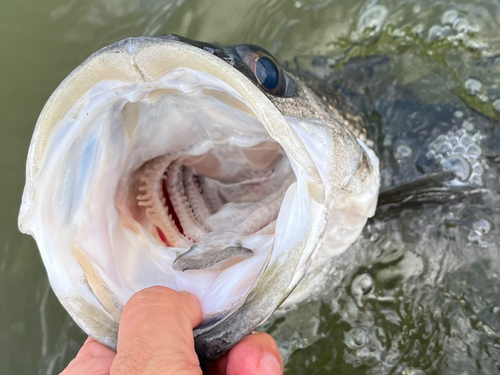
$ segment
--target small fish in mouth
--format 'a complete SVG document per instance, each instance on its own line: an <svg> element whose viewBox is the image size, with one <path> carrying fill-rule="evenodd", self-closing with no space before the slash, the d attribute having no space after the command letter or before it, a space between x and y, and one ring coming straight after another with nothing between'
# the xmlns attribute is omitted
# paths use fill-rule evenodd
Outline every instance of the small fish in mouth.
<svg viewBox="0 0 500 375"><path fill-rule="evenodd" d="M284 70L268 52L254 45L223 46L193 41L174 35L159 37L126 38L95 53L68 76L50 97L38 120L28 154L26 181L18 227L36 239L53 289L67 311L85 332L110 348L115 348L121 311L127 300L137 291L155 284L189 292L199 298L205 319L194 331L196 349L202 363L216 359L267 319L293 291L307 271L319 263L345 250L358 236L369 217L375 213L379 186L378 158L359 138L362 122L344 102L318 96L301 81Z"/></svg>

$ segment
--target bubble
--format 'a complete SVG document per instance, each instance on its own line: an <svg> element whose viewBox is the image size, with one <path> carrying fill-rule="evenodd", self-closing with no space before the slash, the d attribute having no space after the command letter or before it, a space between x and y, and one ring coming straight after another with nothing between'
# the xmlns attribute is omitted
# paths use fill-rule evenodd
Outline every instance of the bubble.
<svg viewBox="0 0 500 375"><path fill-rule="evenodd" d="M441 163L441 162L443 159L443 155L439 154L436 154L434 157L434 161L437 163Z"/></svg>
<svg viewBox="0 0 500 375"><path fill-rule="evenodd" d="M491 225L489 221L485 219L477 219L473 224L473 229L481 234L487 234L489 233L491 229Z"/></svg>
<svg viewBox="0 0 500 375"><path fill-rule="evenodd" d="M473 172L477 174L482 174L484 172L484 168L483 167L480 163L476 163L473 167Z"/></svg>
<svg viewBox="0 0 500 375"><path fill-rule="evenodd" d="M460 140L460 144L467 146L473 143L473 141L472 137L468 134L465 134L461 136Z"/></svg>
<svg viewBox="0 0 500 375"><path fill-rule="evenodd" d="M465 45L469 48L477 51L486 50L487 50L489 46L487 43L480 41L476 39L469 39L465 41Z"/></svg>
<svg viewBox="0 0 500 375"><path fill-rule="evenodd" d="M412 33L419 35L421 35L425 29L425 26L421 23L420 23L416 25L412 28Z"/></svg>
<svg viewBox="0 0 500 375"><path fill-rule="evenodd" d="M451 146L456 146L459 142L459 138L457 136L453 135L448 138L448 142L449 142Z"/></svg>
<svg viewBox="0 0 500 375"><path fill-rule="evenodd" d="M471 165L466 159L461 156L454 155L444 159L441 164L443 169L446 170L453 171L456 176L462 181L466 181L469 177L471 173Z"/></svg>
<svg viewBox="0 0 500 375"><path fill-rule="evenodd" d="M442 15L441 22L444 24L453 24L454 22L458 17L458 12L455 10L448 10Z"/></svg>
<svg viewBox="0 0 500 375"><path fill-rule="evenodd" d="M361 34L366 30L371 30L370 34L376 34L381 30L385 23L388 13L387 7L380 5L376 5L366 10L361 16L358 21L357 26L357 31Z"/></svg>
<svg viewBox="0 0 500 375"><path fill-rule="evenodd" d="M414 14L418 14L421 10L421 7L419 5L415 5L412 9L412 10Z"/></svg>
<svg viewBox="0 0 500 375"><path fill-rule="evenodd" d="M399 144L394 152L394 157L397 159L395 160L401 161L410 157L412 153L412 149L408 146L404 144Z"/></svg>
<svg viewBox="0 0 500 375"><path fill-rule="evenodd" d="M463 18L457 18L453 24L453 29L457 31L458 32L463 32L465 33L469 31L470 27L470 23L467 19Z"/></svg>
<svg viewBox="0 0 500 375"><path fill-rule="evenodd" d="M488 96L484 94L480 94L482 95L479 95L479 99L483 102L485 103L488 102Z"/></svg>
<svg viewBox="0 0 500 375"><path fill-rule="evenodd" d="M452 149L452 148L451 144L447 142L442 142L444 143L441 143L436 146L436 152L440 154L446 154L446 153L451 151Z"/></svg>
<svg viewBox="0 0 500 375"><path fill-rule="evenodd" d="M480 132L477 132L475 135L474 133L473 140L475 143L479 143L482 139L482 136Z"/></svg>
<svg viewBox="0 0 500 375"><path fill-rule="evenodd" d="M481 91L482 87L482 83L478 80L474 78L470 78L466 80L465 84L465 88L468 94L472 95L476 95L477 94Z"/></svg>
<svg viewBox="0 0 500 375"><path fill-rule="evenodd" d="M497 99L492 103L495 109L496 110L500 112L500 99Z"/></svg>
<svg viewBox="0 0 500 375"><path fill-rule="evenodd" d="M469 132L472 132L474 129L474 124L471 122L467 120L465 120L462 124L462 128Z"/></svg>
<svg viewBox="0 0 500 375"><path fill-rule="evenodd" d="M404 30L397 28L393 30L392 35L395 37L403 37L407 34L406 33Z"/></svg>
<svg viewBox="0 0 500 375"><path fill-rule="evenodd" d="M478 158L476 156L472 155L465 155L466 159L472 164L470 165L474 165L478 160Z"/></svg>
<svg viewBox="0 0 500 375"><path fill-rule="evenodd" d="M366 295L372 291L374 287L374 283L373 279L369 274L365 273L364 274L358 275L353 281L351 285L351 292L354 296L359 298L360 297L364 295Z"/></svg>
<svg viewBox="0 0 500 375"><path fill-rule="evenodd" d="M458 111L454 112L454 117L459 120L463 118L464 115L462 111L456 110Z"/></svg>
<svg viewBox="0 0 500 375"><path fill-rule="evenodd" d="M426 157L430 160L434 158L435 154L436 153L432 150L431 150L426 153Z"/></svg>
<svg viewBox="0 0 500 375"><path fill-rule="evenodd" d="M453 221L455 220L455 216L453 212L449 212L445 213L443 217L444 217L445 220L449 221Z"/></svg>
<svg viewBox="0 0 500 375"><path fill-rule="evenodd" d="M460 144L457 145L453 147L453 152L457 154L464 154L466 150L465 146L464 146Z"/></svg>
<svg viewBox="0 0 500 375"><path fill-rule="evenodd" d="M469 183L473 185L482 186L483 184L482 175L477 173L473 173L469 179Z"/></svg>
<svg viewBox="0 0 500 375"><path fill-rule="evenodd" d="M480 241L479 244L480 247L485 248L489 247L490 244L486 241Z"/></svg>
<svg viewBox="0 0 500 375"><path fill-rule="evenodd" d="M296 9L297 8L298 9L302 7L302 3L299 1L295 1L294 5Z"/></svg>
<svg viewBox="0 0 500 375"><path fill-rule="evenodd" d="M444 34L445 34L444 30L441 26L435 25L429 29L428 36L430 41L436 41L443 38Z"/></svg>
<svg viewBox="0 0 500 375"><path fill-rule="evenodd" d="M473 230L469 233L468 237L468 241L472 243L479 243L482 237L480 232Z"/></svg>
<svg viewBox="0 0 500 375"><path fill-rule="evenodd" d="M447 140L446 135L440 134L442 135L440 135L436 138L434 142L437 143L441 143L446 141Z"/></svg>
<svg viewBox="0 0 500 375"><path fill-rule="evenodd" d="M460 129L456 131L456 135L459 137L460 137L465 134L466 134L466 131L464 129Z"/></svg>
<svg viewBox="0 0 500 375"><path fill-rule="evenodd" d="M442 29L443 36L447 36L451 34L452 32L451 27L447 25L445 26L443 26Z"/></svg>
<svg viewBox="0 0 500 375"><path fill-rule="evenodd" d="M481 147L480 147L474 143L471 143L471 144L467 146L466 151L467 155L478 157L482 154L482 150Z"/></svg>
<svg viewBox="0 0 500 375"><path fill-rule="evenodd" d="M352 349L359 349L363 347L367 344L368 340L368 337L366 331L361 328L353 328L344 334L344 341L347 346Z"/></svg>

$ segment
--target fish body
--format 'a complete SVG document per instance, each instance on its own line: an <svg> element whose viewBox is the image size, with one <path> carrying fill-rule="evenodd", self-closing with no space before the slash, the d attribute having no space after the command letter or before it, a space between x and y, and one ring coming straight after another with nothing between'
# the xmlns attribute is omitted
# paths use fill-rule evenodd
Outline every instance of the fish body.
<svg viewBox="0 0 500 375"><path fill-rule="evenodd" d="M190 292L200 300L205 319L194 331L196 350L203 364L220 356L269 317L283 303L308 271L345 250L359 235L368 218L375 213L379 186L378 158L363 142L363 121L342 99L319 96L298 78L283 69L268 52L254 45L223 46L193 41L174 35L159 37L140 37L123 40L96 52L70 74L50 97L38 120L28 154L26 181L18 227L36 239L53 289L67 311L85 332L110 348L115 348L120 315L126 301L137 291L156 284ZM305 298L298 293L294 300Z"/></svg>

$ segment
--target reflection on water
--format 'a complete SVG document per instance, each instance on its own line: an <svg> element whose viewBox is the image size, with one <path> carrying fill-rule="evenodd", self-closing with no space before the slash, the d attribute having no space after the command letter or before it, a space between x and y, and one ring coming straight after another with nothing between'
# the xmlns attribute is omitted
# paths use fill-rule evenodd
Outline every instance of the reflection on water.
<svg viewBox="0 0 500 375"><path fill-rule="evenodd" d="M500 64L500 5L497 0L465 1L348 1L313 0L269 1L187 0L183 1L121 0L48 0L41 3L21 0L0 3L0 24L3 36L0 159L1 171L0 274L0 374L55 374L74 356L85 337L60 306L50 289L34 241L17 232L16 220L24 178L26 152L36 119L45 101L60 81L79 63L98 48L130 35L154 35L173 32L195 39L225 43L247 42L262 45L291 67L311 74L341 91L368 120L370 138L381 161L381 173L383 186L406 182L442 166L458 173L457 183L469 182L491 191L481 198L443 206L379 211L352 248L326 266L319 279L305 280L311 289L312 301L286 313L280 311L263 327L275 336L287 361L287 373L409 374L498 374L500 370L500 201L499 196L500 146ZM330 286L317 289L318 284Z"/></svg>

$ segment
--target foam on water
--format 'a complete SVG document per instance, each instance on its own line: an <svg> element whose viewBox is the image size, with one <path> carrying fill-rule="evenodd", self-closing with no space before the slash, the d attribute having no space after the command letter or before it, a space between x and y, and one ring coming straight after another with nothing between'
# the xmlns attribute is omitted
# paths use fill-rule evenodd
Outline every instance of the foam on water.
<svg viewBox="0 0 500 375"><path fill-rule="evenodd" d="M362 13L358 20L357 26L357 30L359 34L363 34L365 31L369 31L370 34L376 34L380 32L386 21L388 11L386 7L381 5L377 5L369 7L364 13Z"/></svg>
<svg viewBox="0 0 500 375"><path fill-rule="evenodd" d="M429 144L428 149L427 158L432 160L436 163L440 164L443 169L453 171L456 175L458 180L479 186L483 185L482 176L484 169L481 163L485 163L485 159L481 157L482 153L481 142L485 136L479 132L473 134L474 126L470 121L466 120L462 122L462 127L455 131L450 131L445 135L441 135Z"/></svg>
<svg viewBox="0 0 500 375"><path fill-rule="evenodd" d="M482 87L482 83L478 80L474 78L468 78L465 83L465 87L467 91L470 95L475 95L479 93L481 91Z"/></svg>

